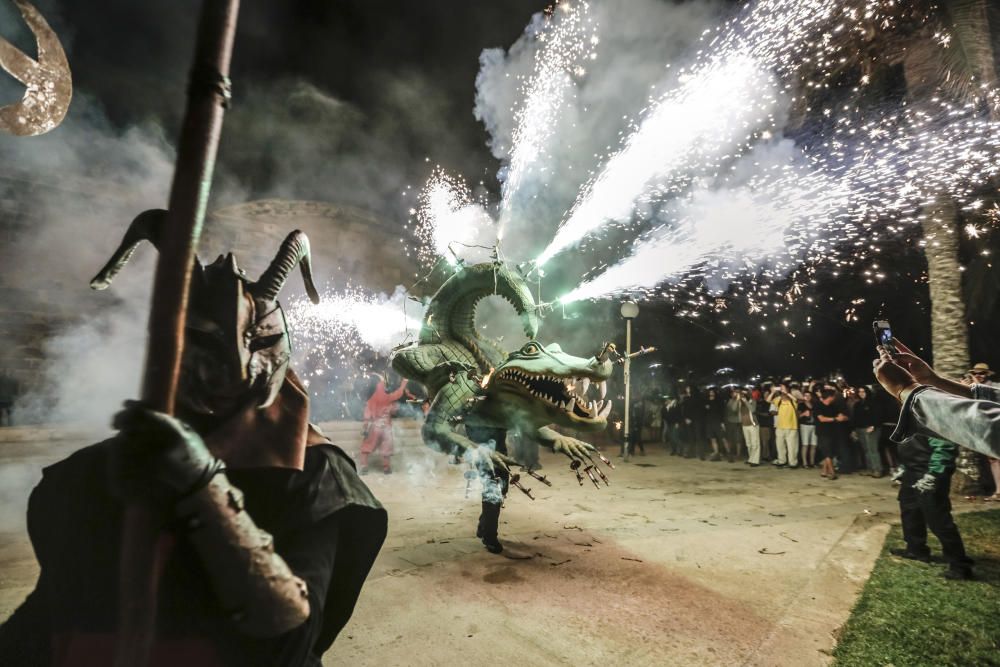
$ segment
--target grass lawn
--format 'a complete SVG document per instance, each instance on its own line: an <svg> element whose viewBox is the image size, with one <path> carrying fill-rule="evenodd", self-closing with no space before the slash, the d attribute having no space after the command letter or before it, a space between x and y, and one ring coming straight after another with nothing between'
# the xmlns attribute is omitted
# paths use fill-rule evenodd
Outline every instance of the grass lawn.
<svg viewBox="0 0 1000 667"><path fill-rule="evenodd" d="M898 525L892 528L870 578L841 635L834 653L836 667L946 667L977 667L1000 666L1000 509L955 516L969 556L976 561L976 581L950 581L939 576L945 566L940 564L929 565L890 556L887 549L903 545L901 531ZM928 542L938 555L939 544L932 536Z"/></svg>

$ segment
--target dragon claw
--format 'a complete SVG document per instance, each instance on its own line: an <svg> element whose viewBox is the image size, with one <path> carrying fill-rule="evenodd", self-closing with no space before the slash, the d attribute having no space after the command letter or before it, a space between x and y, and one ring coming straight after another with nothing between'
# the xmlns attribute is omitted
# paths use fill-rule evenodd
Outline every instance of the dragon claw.
<svg viewBox="0 0 1000 667"><path fill-rule="evenodd" d="M545 475L541 475L532 469L528 468L522 466L522 468L528 475L541 482L547 486L551 487L552 485Z"/></svg>
<svg viewBox="0 0 1000 667"><path fill-rule="evenodd" d="M530 499L535 500L534 496L532 496L530 488L527 488L520 483L520 474L512 474L509 479L509 483L517 488L530 498Z"/></svg>

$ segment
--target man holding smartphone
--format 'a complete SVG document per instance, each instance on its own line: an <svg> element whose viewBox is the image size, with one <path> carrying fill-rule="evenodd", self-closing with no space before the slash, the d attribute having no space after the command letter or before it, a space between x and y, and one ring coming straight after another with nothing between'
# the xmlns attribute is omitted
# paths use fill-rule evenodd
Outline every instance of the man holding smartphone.
<svg viewBox="0 0 1000 667"><path fill-rule="evenodd" d="M787 384L781 382L771 395L771 404L774 415L777 456L774 465L780 468L786 467L793 468L798 467L799 432L798 427L797 400L790 394Z"/></svg>

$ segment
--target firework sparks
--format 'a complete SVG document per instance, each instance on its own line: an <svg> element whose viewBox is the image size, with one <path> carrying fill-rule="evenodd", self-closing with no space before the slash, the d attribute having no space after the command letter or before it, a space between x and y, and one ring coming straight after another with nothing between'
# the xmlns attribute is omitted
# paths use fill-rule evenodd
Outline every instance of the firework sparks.
<svg viewBox="0 0 1000 667"><path fill-rule="evenodd" d="M741 133L758 118L766 118L775 107L774 96L763 98L758 105L745 103L761 90L774 90L773 80L749 58L736 58L691 78L675 93L658 105L585 191L549 245L536 260L543 265L560 250L567 247L607 222L628 219L639 200L657 196L647 186L653 181L664 178L683 166L690 167L695 162L693 152L697 150L702 159L723 154L734 147L732 139L736 129ZM662 185L659 192L670 191L670 185Z"/></svg>
<svg viewBox="0 0 1000 667"><path fill-rule="evenodd" d="M391 296L374 296L359 290L350 288L342 291L327 291L321 294L321 302L315 305L303 298L294 300L289 306L286 314L296 347L308 350L329 350L338 358L357 356L366 348L383 354L420 330L423 306L407 300L405 292L400 288Z"/></svg>
<svg viewBox="0 0 1000 667"><path fill-rule="evenodd" d="M921 208L943 192L968 210L977 210L976 187L1000 172L994 157L1000 153L1000 124L984 118L971 106L956 108L940 100L937 110L910 111L853 126L845 117L825 153L809 156L809 171L784 166L753 175L746 187L694 194L681 210L679 222L667 232L639 242L631 256L563 296L562 302L633 292L651 294L651 290L672 277L695 270L708 277L730 281L738 271L735 261L748 263L756 272L767 259L781 276L801 262L817 262L834 257L837 244L873 238L873 226L915 220ZM965 231L972 237L977 228L972 224ZM885 274L869 272L874 280Z"/></svg>
<svg viewBox="0 0 1000 667"><path fill-rule="evenodd" d="M621 149L611 157L583 191L547 248L535 260L542 265L556 254L609 222L629 220L638 203L678 192L697 174L717 172L720 163L749 148L758 136L768 136L778 130L777 112L781 105L781 96L790 84L781 80L798 67L808 53L826 51L825 41L812 39L814 30L830 18L836 5L832 0L762 0L751 4L737 17L723 26L709 43L710 49L701 51L693 66L679 77L678 86L665 93L642 114L642 120L625 139Z"/></svg>
<svg viewBox="0 0 1000 667"><path fill-rule="evenodd" d="M596 47L599 41L596 32L596 24L590 17L588 3L581 0L557 4L549 11L534 36L541 46L536 55L533 72L522 87L523 103L515 113L515 126L509 163L503 185L497 238L502 238L504 228L510 214L511 202L517 194L523 180L544 155L553 130L566 103L574 94L573 79L585 73L584 64L596 58Z"/></svg>
<svg viewBox="0 0 1000 667"><path fill-rule="evenodd" d="M433 264L438 257L445 257L453 266L461 259L473 259L482 253L472 252L479 246L492 243L495 236L495 225L482 204L474 201L472 193L464 179L447 174L443 169L436 168L419 196L419 208L415 210L418 219L417 234L421 242L419 257L424 264Z"/></svg>

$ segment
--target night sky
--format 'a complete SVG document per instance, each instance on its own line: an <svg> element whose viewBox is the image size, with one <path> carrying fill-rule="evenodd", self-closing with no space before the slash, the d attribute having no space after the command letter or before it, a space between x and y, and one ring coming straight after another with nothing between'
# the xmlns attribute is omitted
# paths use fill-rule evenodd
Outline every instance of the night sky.
<svg viewBox="0 0 1000 667"><path fill-rule="evenodd" d="M220 155L220 172L239 182L247 199L274 196L321 199L362 206L402 225L407 206L398 193L409 184L417 188L429 174L428 158L478 181L495 194L498 163L490 154L486 129L473 115L475 81L483 48L510 46L545 3L537 0L506 0L502 2L349 0L293 0L270 2L248 0L242 6L233 64L234 104L226 119ZM885 261L887 279L870 286L862 275L821 273L811 291L814 303L799 302L780 317L747 313L744 306L690 320L675 318L673 303L645 304L636 326L636 341L660 346L662 352L649 360L707 380L718 367L734 367L737 375L818 374L840 370L856 381L869 381L872 350L871 320L888 316L898 336L916 348L929 344L928 294L919 277L926 268L918 252L902 243ZM168 139L177 136L199 3L188 0L105 0L99 3L61 0L37 0L37 5L65 42L73 71L76 97L70 113L100 114L115 128L158 126ZM620 333L616 302L574 306L563 328L593 327L596 336ZM990 299L971 331L974 360L1000 361L990 350L994 299ZM27 50L31 42L23 32L2 27L4 35ZM336 106L343 121L330 127L328 105ZM741 341L736 350L716 351L718 342ZM975 274L996 284L996 274L986 271ZM0 19L6 22L11 10L4 6Z"/></svg>

